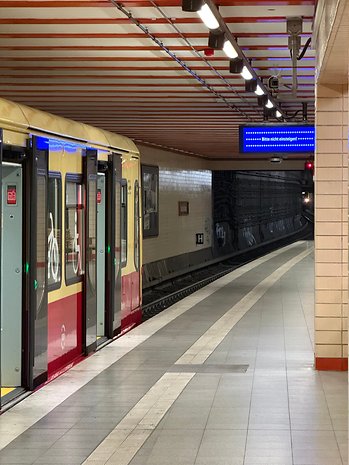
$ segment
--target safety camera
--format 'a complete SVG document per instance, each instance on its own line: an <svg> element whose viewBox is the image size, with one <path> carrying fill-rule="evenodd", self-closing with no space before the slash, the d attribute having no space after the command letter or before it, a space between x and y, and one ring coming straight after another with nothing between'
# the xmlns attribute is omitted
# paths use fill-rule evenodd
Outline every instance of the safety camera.
<svg viewBox="0 0 349 465"><path fill-rule="evenodd" d="M270 89L278 89L279 87L279 78L276 76L271 76L268 81L268 85Z"/></svg>

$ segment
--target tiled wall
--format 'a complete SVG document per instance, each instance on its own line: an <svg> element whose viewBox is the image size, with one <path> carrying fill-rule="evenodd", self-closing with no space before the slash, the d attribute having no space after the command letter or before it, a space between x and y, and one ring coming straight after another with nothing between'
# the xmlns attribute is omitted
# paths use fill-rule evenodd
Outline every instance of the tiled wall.
<svg viewBox="0 0 349 465"><path fill-rule="evenodd" d="M212 246L211 245L212 217L211 184L211 172L207 168L207 161L196 158L185 156L156 148L139 145L141 156L141 163L159 166L159 236L154 238L143 238L143 262L147 263ZM178 216L178 201L189 201L189 216ZM204 245L196 245L196 233L204 233Z"/></svg>
<svg viewBox="0 0 349 465"><path fill-rule="evenodd" d="M318 369L347 369L347 323L348 301L348 85L323 85L317 84L316 113L317 139L315 161L315 188L316 192L315 203L316 210L315 215L315 273L316 277L315 290L315 347L316 365Z"/></svg>

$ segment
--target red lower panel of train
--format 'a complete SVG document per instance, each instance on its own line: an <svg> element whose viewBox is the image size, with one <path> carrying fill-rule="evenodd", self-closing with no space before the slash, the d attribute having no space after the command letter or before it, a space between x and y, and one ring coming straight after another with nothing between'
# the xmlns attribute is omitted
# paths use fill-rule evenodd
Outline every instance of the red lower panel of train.
<svg viewBox="0 0 349 465"><path fill-rule="evenodd" d="M49 304L48 309L48 373L49 379L54 374L73 361L82 354L82 292L78 293Z"/></svg>
<svg viewBox="0 0 349 465"><path fill-rule="evenodd" d="M76 294L59 300L49 304L48 309L48 377L51 379L61 372L66 370L67 366L76 362L82 355L82 343L83 337L82 333L83 299L83 294L80 292ZM142 318L140 290L140 282L139 273L135 272L122 277L121 331L121 335L140 323Z"/></svg>
<svg viewBox="0 0 349 465"><path fill-rule="evenodd" d="M140 273L134 272L122 277L122 293L121 316L121 331L122 333L126 332L141 322L142 317L141 310L141 303L140 280Z"/></svg>

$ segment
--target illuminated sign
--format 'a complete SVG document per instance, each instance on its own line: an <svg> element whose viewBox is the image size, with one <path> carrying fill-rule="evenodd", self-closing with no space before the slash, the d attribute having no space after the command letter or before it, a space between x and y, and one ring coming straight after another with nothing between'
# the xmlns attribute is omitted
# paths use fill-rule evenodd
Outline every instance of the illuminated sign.
<svg viewBox="0 0 349 465"><path fill-rule="evenodd" d="M101 189L98 189L97 192L97 204L101 204L102 200L102 193Z"/></svg>
<svg viewBox="0 0 349 465"><path fill-rule="evenodd" d="M240 126L240 152L245 153L250 153L267 152L271 153L300 152L313 152L315 147L315 129L313 125L268 125Z"/></svg>
<svg viewBox="0 0 349 465"><path fill-rule="evenodd" d="M15 205L17 204L16 191L16 186L14 185L8 185L7 188L7 205Z"/></svg>

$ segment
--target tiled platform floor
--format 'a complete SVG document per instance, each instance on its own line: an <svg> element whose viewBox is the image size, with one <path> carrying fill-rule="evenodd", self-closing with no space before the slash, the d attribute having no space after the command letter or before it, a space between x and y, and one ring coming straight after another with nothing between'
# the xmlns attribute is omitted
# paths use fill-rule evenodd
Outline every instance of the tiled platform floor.
<svg viewBox="0 0 349 465"><path fill-rule="evenodd" d="M108 346L0 417L0 464L173 465L347 465L347 373L317 372L313 370L313 256L304 251L312 245L301 243L227 276L192 295Z"/></svg>

